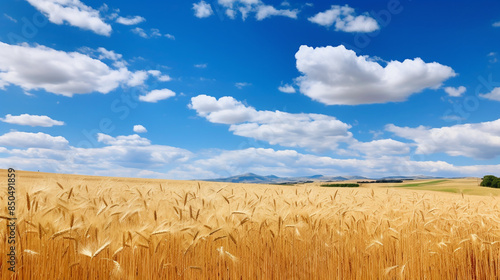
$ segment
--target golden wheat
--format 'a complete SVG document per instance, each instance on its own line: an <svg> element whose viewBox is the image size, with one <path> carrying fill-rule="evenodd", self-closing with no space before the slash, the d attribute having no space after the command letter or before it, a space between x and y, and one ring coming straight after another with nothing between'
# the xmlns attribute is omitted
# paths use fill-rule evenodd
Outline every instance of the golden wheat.
<svg viewBox="0 0 500 280"><path fill-rule="evenodd" d="M18 198L17 273L11 273L4 264L0 267L1 279L126 279L500 279L500 215L497 197L435 193L371 187L354 189L322 188L315 185L303 186L286 186L223 184L204 182L168 181L52 175L20 172L18 188ZM0 232L0 262L6 264L7 237L5 225ZM7 208L2 206L0 214L1 224L7 217Z"/></svg>

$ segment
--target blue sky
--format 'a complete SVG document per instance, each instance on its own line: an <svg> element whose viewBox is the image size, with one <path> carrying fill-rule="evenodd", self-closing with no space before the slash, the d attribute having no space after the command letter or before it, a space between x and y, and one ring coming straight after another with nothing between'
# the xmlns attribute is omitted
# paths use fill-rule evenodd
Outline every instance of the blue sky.
<svg viewBox="0 0 500 280"><path fill-rule="evenodd" d="M372 177L392 175L480 176L500 171L500 63L500 3L496 1L419 1L400 0L380 1L309 1L223 0L205 1L134 1L39 0L5 0L0 3L0 167L66 173L180 179L224 177L249 172L282 176L325 175L362 175Z"/></svg>

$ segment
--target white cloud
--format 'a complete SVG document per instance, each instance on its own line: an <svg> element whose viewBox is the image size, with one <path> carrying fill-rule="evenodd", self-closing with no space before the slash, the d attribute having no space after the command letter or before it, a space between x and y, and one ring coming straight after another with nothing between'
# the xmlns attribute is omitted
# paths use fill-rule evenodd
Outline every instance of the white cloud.
<svg viewBox="0 0 500 280"><path fill-rule="evenodd" d="M413 94L428 88L437 88L441 86L442 82L457 75L452 68L435 62L425 63L421 58L407 59L402 62L396 61L391 61L384 67L367 56L357 56L355 52L347 49L342 45L335 47L330 46L314 48L302 45L295 56L298 70L304 75L296 79L301 92L313 99L328 105L353 105L404 101Z"/></svg>
<svg viewBox="0 0 500 280"><path fill-rule="evenodd" d="M199 18L205 18L211 16L213 13L212 6L204 1L200 1L199 3L194 3L192 8L195 12L195 16Z"/></svg>
<svg viewBox="0 0 500 280"><path fill-rule="evenodd" d="M165 34L164 36L169 39L174 40L175 40L175 36L171 34Z"/></svg>
<svg viewBox="0 0 500 280"><path fill-rule="evenodd" d="M139 133L146 133L147 131L147 129L142 125L134 125L133 130L134 132Z"/></svg>
<svg viewBox="0 0 500 280"><path fill-rule="evenodd" d="M193 155L187 150L161 145L152 145L148 139L135 135L114 137L103 134L98 134L98 142L105 146L84 148L70 146L65 138L60 136L56 137L41 133L12 132L0 136L0 145L14 148L8 149L3 148L1 152L7 155L0 159L0 166L11 166L26 170L42 170L51 172L99 175L130 176L130 174L148 174L171 169L189 160ZM168 176L163 172L164 177Z"/></svg>
<svg viewBox="0 0 500 280"><path fill-rule="evenodd" d="M411 147L416 147L416 154L423 154L446 153L453 156L465 156L479 159L488 158L494 158L500 155L500 120L488 123L460 125L449 127L429 129L424 127L412 128L403 128L392 125L388 125L385 129L400 137L412 140L412 143L405 143L391 139L384 139L367 142L360 142L355 139L350 131L351 126L330 116L317 114L294 114L278 111L259 111L240 102L228 96L217 99L211 96L199 95L191 99L190 108L196 110L198 115L205 118L210 122L230 125L229 130L236 135L267 142L272 145L280 145L284 147L299 147L314 151L332 151L341 155L347 155L357 151L368 158L398 155L409 155ZM348 150L340 148L341 143L347 144Z"/></svg>
<svg viewBox="0 0 500 280"><path fill-rule="evenodd" d="M127 80L127 85L134 87L139 86L144 84L148 77L148 72L144 71L137 71L133 73L132 72L128 81Z"/></svg>
<svg viewBox="0 0 500 280"><path fill-rule="evenodd" d="M407 154L410 152L410 148L408 144L398 141L391 139L383 139L379 140L375 140L370 142L357 142L350 145L350 148L358 151L368 156L373 156L396 155Z"/></svg>
<svg viewBox="0 0 500 280"><path fill-rule="evenodd" d="M348 143L353 141L352 134L348 131L351 126L340 121L333 117L319 114L294 114L278 111L257 111L252 107L248 107L233 98L228 96L217 99L213 97L205 95L199 95L191 99L190 108L196 110L197 114L202 117L213 123L230 124L229 130L237 135L267 142L273 145L277 144L287 147L302 147L317 151L328 150L337 150L339 143L343 142Z"/></svg>
<svg viewBox="0 0 500 280"><path fill-rule="evenodd" d="M400 137L412 140L417 145L416 154L426 154L445 153L452 156L463 156L478 159L492 159L500 156L500 119L489 122L456 125L447 127L435 128L429 128L421 126L416 128L400 127L390 124L386 126L386 130L391 132Z"/></svg>
<svg viewBox="0 0 500 280"><path fill-rule="evenodd" d="M295 88L291 85L290 85L287 84L283 85L279 87L278 86L278 90L284 93L294 93L296 92Z"/></svg>
<svg viewBox="0 0 500 280"><path fill-rule="evenodd" d="M491 25L494 27L500 27L500 21L498 22L496 22Z"/></svg>
<svg viewBox="0 0 500 280"><path fill-rule="evenodd" d="M246 87L253 85L251 83L243 82L237 82L239 83L235 83L235 86L239 89L244 89L242 88Z"/></svg>
<svg viewBox="0 0 500 280"><path fill-rule="evenodd" d="M101 61L84 54L77 52L65 52L56 50L43 46L30 46L26 44L20 45L10 45L0 42L0 90L9 85L16 85L27 91L44 89L45 91L70 97L76 94L84 94L93 92L108 93L123 84L130 84L138 85L139 81L137 79L139 74L131 72L121 63L121 67L113 69Z"/></svg>
<svg viewBox="0 0 500 280"><path fill-rule="evenodd" d="M480 94L480 97L496 101L500 101L500 87L495 87L490 93L484 94Z"/></svg>
<svg viewBox="0 0 500 280"><path fill-rule="evenodd" d="M161 100L163 100L167 99L176 95L175 92L172 91L168 89L161 89L159 90L154 90L150 92L145 95L139 96L139 100L145 102L155 103Z"/></svg>
<svg viewBox="0 0 500 280"><path fill-rule="evenodd" d="M150 37L159 37L163 36L160 31L159 29L153 28L151 30Z"/></svg>
<svg viewBox="0 0 500 280"><path fill-rule="evenodd" d="M246 122L251 120L253 115L255 115L257 111L253 108L247 107L240 102L229 96L222 97L217 100L217 99L211 96L203 95L198 95L198 96L191 98L190 108L196 110L197 114L203 117L207 118L207 120L213 123L233 124L238 123Z"/></svg>
<svg viewBox="0 0 500 280"><path fill-rule="evenodd" d="M131 30L131 31L136 34L140 36L141 37L145 38L149 38L148 33L147 35L143 28L141 28L137 27Z"/></svg>
<svg viewBox="0 0 500 280"><path fill-rule="evenodd" d="M125 25L135 25L145 21L145 18L140 16L128 17L121 17L121 16L116 19L116 22Z"/></svg>
<svg viewBox="0 0 500 280"><path fill-rule="evenodd" d="M440 176L481 176L485 174L498 172L500 165L483 165L457 166L441 161L413 161L403 156L390 156L370 157L366 159L341 159L302 153L292 150L281 150L258 148L251 148L231 151L225 150L207 150L196 154L180 148L152 144L150 140L137 135L119 136L114 137L106 134L98 134L98 140L102 147L92 147L86 148L70 146L65 138L41 133L10 132L0 136L0 153L0 166L10 166L18 169L65 173L72 173L108 176L126 176L153 177L173 179L193 179L223 177L249 172L266 175L273 174L280 176L295 176L321 174L328 175L361 175L375 178L390 175L413 175L422 174Z"/></svg>
<svg viewBox="0 0 500 280"><path fill-rule="evenodd" d="M444 90L449 96L454 97L459 97L463 95L466 91L466 88L463 86L459 86L458 88L450 87L445 87Z"/></svg>
<svg viewBox="0 0 500 280"><path fill-rule="evenodd" d="M131 29L132 30L130 31L139 36L146 39L163 36L160 31L159 29L153 28L150 29L149 33L147 32L143 29L139 27L138 27Z"/></svg>
<svg viewBox="0 0 500 280"><path fill-rule="evenodd" d="M114 61L118 61L122 59L122 55L106 49L102 47L100 47L96 50L101 53L98 58L101 60L104 59L109 59Z"/></svg>
<svg viewBox="0 0 500 280"><path fill-rule="evenodd" d="M295 19L297 19L298 10L277 9L272 6L268 5L258 5L257 8L256 19L258 20L262 20L272 16L283 16Z"/></svg>
<svg viewBox="0 0 500 280"><path fill-rule="evenodd" d="M121 136L113 137L109 135L108 135L100 133L97 134L98 138L97 139L98 141L107 145L118 146L147 146L151 145L151 141L136 134L127 136Z"/></svg>
<svg viewBox="0 0 500 280"><path fill-rule="evenodd" d="M232 9L227 9L226 12L226 14L229 18L234 19L235 19L236 15L236 11ZM245 15L246 17L246 14Z"/></svg>
<svg viewBox="0 0 500 280"><path fill-rule="evenodd" d="M159 81L164 82L170 81L173 79L168 75L160 75L162 76L158 76L157 78Z"/></svg>
<svg viewBox="0 0 500 280"><path fill-rule="evenodd" d="M309 18L308 20L314 23L327 27L329 27L335 24L335 31L354 32L372 32L380 28L376 20L371 17L367 14L356 16L355 10L347 5L344 6L332 5L330 9L319 13L314 16Z"/></svg>
<svg viewBox="0 0 500 280"><path fill-rule="evenodd" d="M230 19L235 19L237 12L240 12L243 20L247 18L250 13L255 13L255 18L258 20L262 20L269 17L274 16L282 16L297 19L298 10L282 9L277 9L273 6L264 4L261 0L219 0L218 2L222 7L226 9L225 13Z"/></svg>
<svg viewBox="0 0 500 280"><path fill-rule="evenodd" d="M149 70L148 73L153 76L157 78L159 81L164 82L171 81L172 79L169 75L165 75L160 72L159 70Z"/></svg>
<svg viewBox="0 0 500 280"><path fill-rule="evenodd" d="M112 65L117 68L123 68L127 66L129 64L123 59L123 55L116 52L112 50L108 50L102 47L96 48L98 49L94 49L87 47L82 47L78 49L78 51L89 56L93 58L96 58L100 60L109 60L113 62Z"/></svg>
<svg viewBox="0 0 500 280"><path fill-rule="evenodd" d="M98 141L108 146L100 148L92 148L88 149L71 147L74 157L73 162L81 164L87 164L93 167L100 167L106 170L120 170L124 168L136 168L152 170L158 168L161 170L170 164L178 162L179 163L184 162L192 156L192 153L186 150L178 148L162 145L152 145L149 139L143 138L136 135L114 137L103 134L98 134Z"/></svg>
<svg viewBox="0 0 500 280"><path fill-rule="evenodd" d="M207 68L208 65L206 64L195 64L194 66L195 68L199 68L202 69Z"/></svg>
<svg viewBox="0 0 500 280"><path fill-rule="evenodd" d="M0 136L0 145L3 146L17 148L39 148L54 149L59 150L68 148L68 141L63 137L59 136L55 137L41 132L37 133L19 132L10 132Z"/></svg>
<svg viewBox="0 0 500 280"><path fill-rule="evenodd" d="M38 10L48 17L50 22L60 25L66 22L70 25L78 27L86 30L90 30L100 35L110 36L112 29L110 25L104 22L100 16L99 12L77 0L26 0Z"/></svg>
<svg viewBox="0 0 500 280"><path fill-rule="evenodd" d="M13 124L30 126L35 127L35 126L46 127L59 126L64 125L64 122L51 119L50 117L41 115L36 115L22 114L18 116L14 116L10 114L6 114L5 118L0 118L0 121L7 123Z"/></svg>

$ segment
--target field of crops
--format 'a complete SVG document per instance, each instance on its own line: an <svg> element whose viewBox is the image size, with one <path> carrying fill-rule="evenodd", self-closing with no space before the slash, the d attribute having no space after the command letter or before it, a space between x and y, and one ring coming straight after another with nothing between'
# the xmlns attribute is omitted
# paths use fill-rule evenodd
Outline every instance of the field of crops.
<svg viewBox="0 0 500 280"><path fill-rule="evenodd" d="M497 197L468 195L381 187L337 188L324 188L312 185L302 186L259 185L73 176L25 172L18 172L17 198L17 272L7 271L7 242L6 219L1 219L0 243L1 279L80 279L498 279L500 275L500 217ZM0 217L7 217L6 170L1 171Z"/></svg>

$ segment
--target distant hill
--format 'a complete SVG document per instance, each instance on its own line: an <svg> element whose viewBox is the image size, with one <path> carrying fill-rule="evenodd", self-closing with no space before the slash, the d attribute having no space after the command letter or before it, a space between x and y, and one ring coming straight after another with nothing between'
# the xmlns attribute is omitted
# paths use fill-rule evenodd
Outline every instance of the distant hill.
<svg viewBox="0 0 500 280"><path fill-rule="evenodd" d="M442 179L445 177L438 177L422 175L416 175L412 176L390 176L381 178L378 180L416 180L433 179Z"/></svg>
<svg viewBox="0 0 500 280"><path fill-rule="evenodd" d="M361 176L352 175L348 176L328 176L317 174L317 175L293 177L280 177L273 175L268 175L264 176L252 173L247 173L239 175L224 178L210 179L204 179L203 181L223 182L240 183L249 183L272 184L289 184L309 182L313 181L324 182L328 182L352 180L410 180L437 179L441 179L444 177L437 177L421 175L405 176L390 176L379 178L369 178Z"/></svg>
<svg viewBox="0 0 500 280"><path fill-rule="evenodd" d="M252 173L246 173L244 174L238 175L225 178L209 179L203 180L206 181L222 182L243 183L251 183L272 184L299 183L315 181L339 181L365 179L369 179L361 176L331 176L317 175L298 177L280 177L273 175L269 175L265 176L259 175Z"/></svg>
<svg viewBox="0 0 500 280"><path fill-rule="evenodd" d="M273 182L280 181L281 178L278 177L273 175L265 176L258 175L253 173L246 173L244 174L238 175L225 178L212 179L204 180L205 181L225 182L240 183L268 183Z"/></svg>

